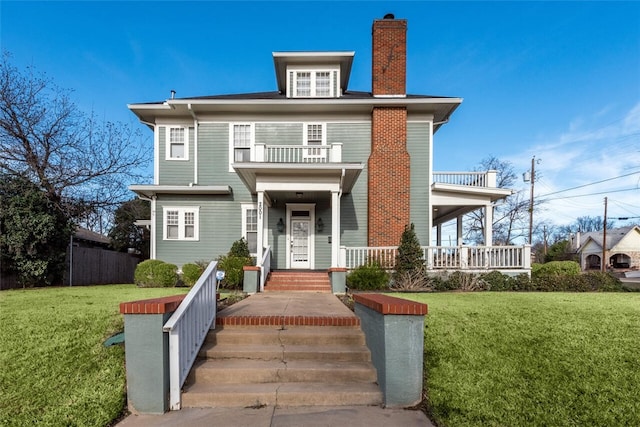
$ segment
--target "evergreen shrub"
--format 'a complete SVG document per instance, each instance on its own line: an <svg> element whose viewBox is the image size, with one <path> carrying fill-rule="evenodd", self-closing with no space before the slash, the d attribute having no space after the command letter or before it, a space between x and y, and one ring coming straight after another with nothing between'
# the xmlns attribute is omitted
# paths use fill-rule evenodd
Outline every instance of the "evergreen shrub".
<svg viewBox="0 0 640 427"><path fill-rule="evenodd" d="M388 288L389 280L389 274L383 269L379 263L375 261L372 261L360 266L347 275L347 285L350 289L361 290L383 290Z"/></svg>
<svg viewBox="0 0 640 427"><path fill-rule="evenodd" d="M182 281L185 285L190 287L194 285L200 277L205 270L199 265L195 263L187 263L182 266Z"/></svg>
<svg viewBox="0 0 640 427"><path fill-rule="evenodd" d="M177 266L160 260L146 260L140 263L139 263L134 274L134 283L139 287L170 287L175 286L178 280Z"/></svg>

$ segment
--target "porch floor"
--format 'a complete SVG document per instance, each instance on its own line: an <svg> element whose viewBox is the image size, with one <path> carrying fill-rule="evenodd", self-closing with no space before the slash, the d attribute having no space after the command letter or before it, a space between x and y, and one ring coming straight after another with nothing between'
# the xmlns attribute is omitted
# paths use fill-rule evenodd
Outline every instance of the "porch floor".
<svg viewBox="0 0 640 427"><path fill-rule="evenodd" d="M254 294L237 303L220 311L216 319L216 325L223 326L333 326L360 327L360 319L334 295L326 293L274 292Z"/></svg>

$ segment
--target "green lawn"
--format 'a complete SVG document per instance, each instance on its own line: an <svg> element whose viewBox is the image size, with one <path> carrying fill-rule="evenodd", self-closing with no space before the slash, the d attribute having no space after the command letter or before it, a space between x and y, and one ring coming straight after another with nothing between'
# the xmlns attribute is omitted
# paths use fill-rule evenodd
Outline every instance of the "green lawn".
<svg viewBox="0 0 640 427"><path fill-rule="evenodd" d="M430 416L439 426L640 426L640 293L498 293L475 293L397 294L395 295L429 304L425 333L425 378Z"/></svg>
<svg viewBox="0 0 640 427"><path fill-rule="evenodd" d="M131 285L110 285L93 287L49 288L0 292L0 426L40 425L63 426L106 426L120 414L124 406L125 386L124 353L122 346L103 347L102 343L105 338L122 328L123 319L119 312L119 303L187 292L186 288L141 289Z"/></svg>

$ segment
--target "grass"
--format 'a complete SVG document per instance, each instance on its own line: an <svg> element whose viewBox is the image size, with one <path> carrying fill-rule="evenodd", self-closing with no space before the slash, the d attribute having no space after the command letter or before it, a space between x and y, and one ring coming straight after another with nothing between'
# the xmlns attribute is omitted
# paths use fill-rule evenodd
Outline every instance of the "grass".
<svg viewBox="0 0 640 427"><path fill-rule="evenodd" d="M119 312L119 303L186 292L187 288L138 288L133 285L107 285L109 286L52 288L5 291L0 293L0 426L40 425L47 426L107 426L122 413L125 402L124 348L120 346L105 348L102 344L105 338L122 329L123 319Z"/></svg>
<svg viewBox="0 0 640 427"><path fill-rule="evenodd" d="M398 296L429 304L425 333L425 367L424 372L429 416L440 426L607 426L640 425L640 295L625 293L481 293L396 294Z"/></svg>

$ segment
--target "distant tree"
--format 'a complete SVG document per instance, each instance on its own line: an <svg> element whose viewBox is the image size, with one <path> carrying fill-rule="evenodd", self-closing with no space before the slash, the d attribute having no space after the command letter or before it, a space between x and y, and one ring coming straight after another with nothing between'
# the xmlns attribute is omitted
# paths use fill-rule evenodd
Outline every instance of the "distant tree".
<svg viewBox="0 0 640 427"><path fill-rule="evenodd" d="M29 67L21 71L10 63L10 55L4 52L0 60L0 173L27 178L43 191L51 206L79 223L91 213L106 207L113 207L130 196L126 184L133 179L143 179L137 171L150 160L150 153L140 142L139 133L122 124L98 120L94 114L87 115L80 111L70 98L71 91L60 89L47 76Z"/></svg>
<svg viewBox="0 0 640 427"><path fill-rule="evenodd" d="M122 203L116 210L114 214L113 226L109 233L112 247L117 251L126 252L131 248L141 255L143 259L149 259L150 243L150 235L149 230L145 227L140 227L134 224L136 220L150 219L150 202L139 199L133 199Z"/></svg>
<svg viewBox="0 0 640 427"><path fill-rule="evenodd" d="M570 245L568 240L561 240L553 244L548 248L547 253L544 257L544 262L559 261L565 261L574 260L575 256L570 251Z"/></svg>
<svg viewBox="0 0 640 427"><path fill-rule="evenodd" d="M74 226L59 210L54 208L46 193L26 178L21 176L0 175L0 248L3 270L17 273L20 283L24 286L33 286L61 284L65 267L65 252Z"/></svg>
<svg viewBox="0 0 640 427"><path fill-rule="evenodd" d="M493 220L492 227L494 244L505 245L512 244L515 239L525 236L528 232L528 224L530 199L522 192L517 192L508 197L501 203L497 203L493 208ZM496 187L501 188L512 188L516 184L518 176L510 162L501 160L493 155L482 160L476 170L478 171L497 170ZM465 216L466 230L466 239L477 244L484 244L485 228L485 214L484 209L478 209Z"/></svg>

